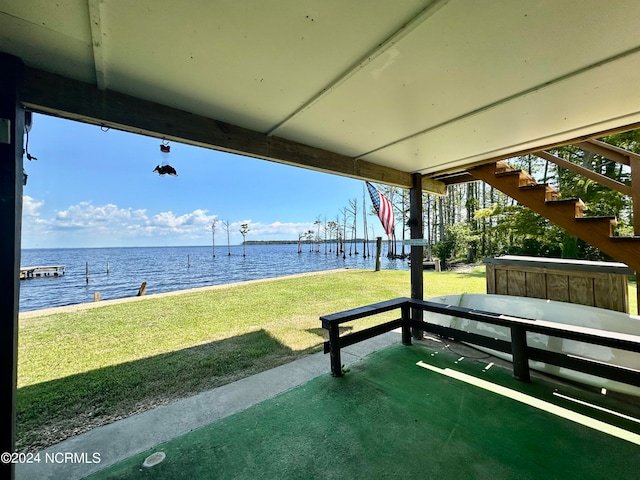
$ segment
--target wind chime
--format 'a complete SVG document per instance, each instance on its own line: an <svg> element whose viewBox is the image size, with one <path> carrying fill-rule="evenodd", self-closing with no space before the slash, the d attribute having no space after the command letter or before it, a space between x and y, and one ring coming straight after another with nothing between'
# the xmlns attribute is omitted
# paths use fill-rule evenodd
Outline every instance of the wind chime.
<svg viewBox="0 0 640 480"><path fill-rule="evenodd" d="M168 159L170 151L170 146L167 140L163 139L160 145L161 158L162 158L161 164L156 166L153 172L157 172L160 176L167 175L178 176L175 168L168 164Z"/></svg>

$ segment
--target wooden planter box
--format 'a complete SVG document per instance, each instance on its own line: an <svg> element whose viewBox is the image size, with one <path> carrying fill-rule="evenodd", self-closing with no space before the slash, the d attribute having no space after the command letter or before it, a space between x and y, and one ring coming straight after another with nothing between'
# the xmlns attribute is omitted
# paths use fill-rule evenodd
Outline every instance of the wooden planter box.
<svg viewBox="0 0 640 480"><path fill-rule="evenodd" d="M623 263L605 262L519 256L504 256L484 259L486 266L486 277L487 293L539 298L592 306L629 313L628 276L634 272Z"/></svg>

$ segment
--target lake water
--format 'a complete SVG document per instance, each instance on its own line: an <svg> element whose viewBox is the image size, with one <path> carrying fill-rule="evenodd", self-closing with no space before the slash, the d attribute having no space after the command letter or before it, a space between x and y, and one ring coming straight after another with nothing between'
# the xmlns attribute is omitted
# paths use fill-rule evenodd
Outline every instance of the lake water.
<svg viewBox="0 0 640 480"><path fill-rule="evenodd" d="M342 268L375 269L375 258L352 254L347 253L344 259L333 252L325 255L324 245L320 245L320 252L309 252L310 245L303 245L303 253L297 254L297 244L267 245L246 245L246 257L241 246L231 246L229 256L227 246L217 246L213 257L212 247L140 247L118 248L50 249L27 249L22 251L21 266L54 265L65 265L65 275L61 277L44 277L20 281L20 312L94 301L94 292L100 292L100 300L105 300L135 296L143 282L147 282L146 293L150 294L257 279L269 278L301 273ZM381 269L409 269L407 261L387 259L383 252ZM88 284L86 266L88 261Z"/></svg>

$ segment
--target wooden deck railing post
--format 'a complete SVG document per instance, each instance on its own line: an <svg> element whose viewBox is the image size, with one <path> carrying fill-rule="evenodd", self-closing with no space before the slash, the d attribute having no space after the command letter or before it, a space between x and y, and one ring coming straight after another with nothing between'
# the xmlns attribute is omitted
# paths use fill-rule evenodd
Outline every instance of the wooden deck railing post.
<svg viewBox="0 0 640 480"><path fill-rule="evenodd" d="M340 350L339 327L338 323L332 323L329 327L330 356L331 368L331 372L332 376L337 377L342 376L342 368Z"/></svg>
<svg viewBox="0 0 640 480"><path fill-rule="evenodd" d="M526 331L522 326L512 325L511 328L511 336L513 369L514 377L519 380L525 382L530 382L530 374L528 362L527 344L526 337Z"/></svg>
<svg viewBox="0 0 640 480"><path fill-rule="evenodd" d="M411 310L408 304L401 305L402 332L402 341L403 345L412 345L412 333L410 324L411 318Z"/></svg>

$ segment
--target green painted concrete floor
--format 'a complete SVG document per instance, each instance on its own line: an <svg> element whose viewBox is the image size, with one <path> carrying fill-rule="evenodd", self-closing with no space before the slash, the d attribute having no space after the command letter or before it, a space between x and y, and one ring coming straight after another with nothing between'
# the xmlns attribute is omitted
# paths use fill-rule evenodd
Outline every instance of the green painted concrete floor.
<svg viewBox="0 0 640 480"><path fill-rule="evenodd" d="M513 380L510 370L496 364L487 369L488 360L474 360L445 348L417 344L410 347L394 346L372 354L339 379L326 375L248 409L186 434L88 477L92 479L329 479L333 478L364 479L399 478L430 479L637 479L640 471L640 423L633 418L620 416L569 400L576 399L639 418L640 408L635 400L617 399L536 377L530 385ZM164 452L165 460L151 468L143 466L144 459L155 452ZM580 422L586 415L600 419L594 426L586 426L567 417L577 412ZM527 404L534 396L547 403L534 406ZM604 423L615 425L613 433L600 431L609 428Z"/></svg>

